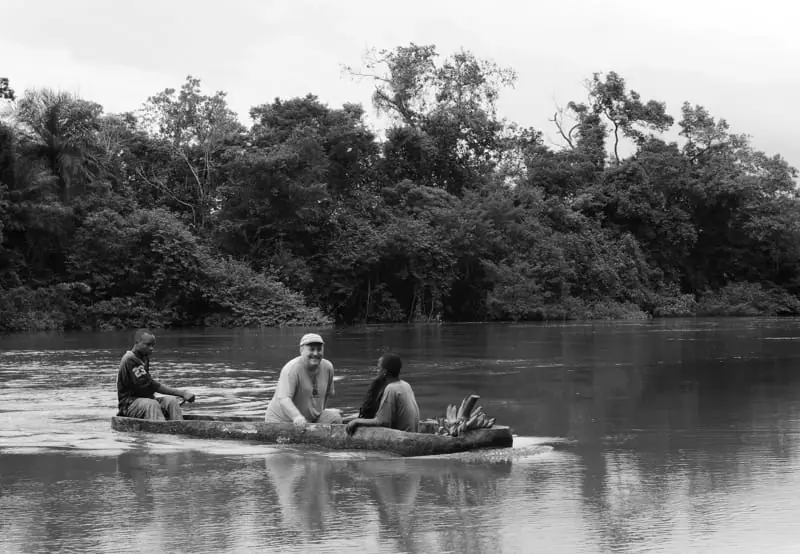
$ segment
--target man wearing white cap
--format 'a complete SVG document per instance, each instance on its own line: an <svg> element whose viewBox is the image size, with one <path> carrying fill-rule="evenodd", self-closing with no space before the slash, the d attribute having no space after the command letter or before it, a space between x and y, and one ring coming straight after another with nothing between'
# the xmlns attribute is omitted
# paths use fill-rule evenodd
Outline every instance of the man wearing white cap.
<svg viewBox="0 0 800 554"><path fill-rule="evenodd" d="M303 336L300 341L300 355L287 363L281 370L276 390L266 410L265 422L270 423L290 422L301 428L308 423L341 423L341 414L339 410L326 408L329 397L334 396L334 368L331 362L323 358L324 342L320 335L311 333Z"/></svg>

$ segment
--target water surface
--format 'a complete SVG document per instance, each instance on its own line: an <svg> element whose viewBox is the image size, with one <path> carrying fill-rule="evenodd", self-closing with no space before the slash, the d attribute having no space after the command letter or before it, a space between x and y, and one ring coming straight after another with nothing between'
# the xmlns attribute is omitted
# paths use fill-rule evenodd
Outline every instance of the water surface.
<svg viewBox="0 0 800 554"><path fill-rule="evenodd" d="M113 432L108 419L116 411L115 378L118 359L131 344L130 333L29 334L0 337L0 552L477 552L800 552L800 533L796 532L800 491L800 380L798 376L800 321L795 319L698 319L616 324L389 326L324 330L327 357L337 366L336 405L348 411L356 409L380 352L394 348L404 359L403 374L415 390L423 417L442 415L446 406L477 392L487 413L515 429L514 454L485 459L473 456L397 460L383 455ZM160 331L151 369L164 384L191 389L199 397L191 412L262 415L284 362L295 354L297 339L307 329Z"/></svg>

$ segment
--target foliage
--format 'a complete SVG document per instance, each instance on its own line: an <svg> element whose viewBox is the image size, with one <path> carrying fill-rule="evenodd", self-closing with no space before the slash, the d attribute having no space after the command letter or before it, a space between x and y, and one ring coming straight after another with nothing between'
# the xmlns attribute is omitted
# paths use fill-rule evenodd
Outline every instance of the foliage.
<svg viewBox="0 0 800 554"><path fill-rule="evenodd" d="M363 69L345 68L352 77L371 79L375 85L373 101L375 109L392 117L394 125L389 131L384 148L387 174L395 181L409 179L421 184L443 188L458 195L466 188L479 187L492 172L508 158L518 153L518 145L538 139L538 133L509 125L497 117L496 105L501 88L513 86L517 76L513 70L479 58L469 51L462 50L437 63L439 56L434 45L417 45L413 43L406 47L369 52L365 57Z"/></svg>
<svg viewBox="0 0 800 554"><path fill-rule="evenodd" d="M761 316L794 315L800 314L800 300L795 296L785 291L773 288L768 288L760 283L736 282L727 285L721 289L703 294L697 308L697 315L710 316Z"/></svg>
<svg viewBox="0 0 800 554"><path fill-rule="evenodd" d="M9 289L0 288L0 332L23 330L37 331L50 330L59 330L74 327L74 317L79 310L78 305L73 299L73 286L61 284L48 287L43 287L34 289L28 286L20 286Z"/></svg>
<svg viewBox="0 0 800 554"><path fill-rule="evenodd" d="M15 98L15 93L14 89L10 87L9 79L5 77L0 77L0 99L11 100L13 101Z"/></svg>
<svg viewBox="0 0 800 554"><path fill-rule="evenodd" d="M175 216L163 209L150 210L135 210L125 215L106 209L88 217L76 235L74 248L69 260L70 275L90 291L85 298L87 309L83 326L97 327L104 323L118 327L210 324L221 325L273 325L325 323L325 318L321 314L304 306L302 297L240 262L221 260L210 253Z"/></svg>
<svg viewBox="0 0 800 554"><path fill-rule="evenodd" d="M697 301L694 294L682 294L676 283L668 283L657 292L654 298L654 303L652 313L654 317L687 317L696 315L697 311Z"/></svg>
<svg viewBox="0 0 800 554"><path fill-rule="evenodd" d="M588 319L635 319L705 315L794 315L800 313L800 204L796 171L782 157L754 150L748 138L698 104L683 103L678 120L680 143L659 138L675 121L663 102L643 99L617 72L596 73L587 81L588 99L569 102L551 118L564 142L563 149L544 145L541 132L503 120L496 109L502 89L514 85L516 73L464 50L442 57L433 45L412 45L368 53L361 68L346 71L374 83L373 105L392 122L382 138L368 126L362 105L327 106L314 94L262 103L250 109L251 126L243 126L228 106L226 93L203 94L200 80L189 76L179 89L168 88L148 98L141 110L106 115L100 105L60 91L30 89L15 99L6 79L0 79L5 115L0 127L0 331L148 326L248 326L372 322Z"/></svg>
<svg viewBox="0 0 800 554"><path fill-rule="evenodd" d="M332 323L318 309L307 307L301 294L291 291L281 283L262 273L255 272L247 264L231 259L220 259L206 255L203 264L204 275L202 280L203 286L202 297L207 306L203 311L202 325L215 326L272 326L295 325L319 325Z"/></svg>
<svg viewBox="0 0 800 554"><path fill-rule="evenodd" d="M142 111L141 126L157 141L157 145L169 152L172 163L165 165L162 176L152 175L148 177L143 169L139 169L139 175L166 194L177 204L176 209L189 210L191 224L201 231L205 231L210 216L218 206L219 198L217 194L224 154L227 148L237 145L244 129L233 112L227 107L226 93L219 91L212 96L201 94L200 80L189 75L179 91L169 88L149 98Z"/></svg>

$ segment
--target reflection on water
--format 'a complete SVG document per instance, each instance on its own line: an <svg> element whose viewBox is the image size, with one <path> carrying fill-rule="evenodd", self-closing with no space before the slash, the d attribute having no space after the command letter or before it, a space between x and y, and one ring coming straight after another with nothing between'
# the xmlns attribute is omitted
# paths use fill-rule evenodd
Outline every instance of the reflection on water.
<svg viewBox="0 0 800 554"><path fill-rule="evenodd" d="M446 551L493 552L503 524L493 513L514 486L512 464L468 465L419 460L351 458L307 452L277 452L264 456L211 456L195 451L173 452L163 454L129 451L114 457L45 454L5 456L0 481L0 509L11 516L0 523L6 543L31 551L43 549L117 552L122 544L141 552L166 551L245 551L252 548L278 552L349 551L355 548L371 552L439 552ZM192 544L181 543L191 537Z"/></svg>
<svg viewBox="0 0 800 554"><path fill-rule="evenodd" d="M358 405L378 354L389 347L404 356L404 374L416 391L423 417L438 415L467 394L477 391L488 414L513 427L517 435L513 451L401 460L380 454L337 452L177 437L115 433L108 424L116 404L114 382L119 355L130 346L128 334L34 334L0 339L0 551L269 552L800 552L794 521L798 518L800 430L798 320L694 320L617 324L413 326L351 328L327 331L328 353L338 372L336 405L350 411ZM294 352L298 329L296 330L161 332L153 368L164 383L191 389L199 398L191 411L261 415L273 391L280 367Z"/></svg>

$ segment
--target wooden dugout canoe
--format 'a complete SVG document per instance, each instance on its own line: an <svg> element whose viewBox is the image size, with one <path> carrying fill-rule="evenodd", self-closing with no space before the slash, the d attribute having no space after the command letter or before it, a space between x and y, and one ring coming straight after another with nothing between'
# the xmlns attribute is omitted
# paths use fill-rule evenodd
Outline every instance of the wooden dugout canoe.
<svg viewBox="0 0 800 554"><path fill-rule="evenodd" d="M471 430L458 437L439 435L435 433L435 421L424 421L420 422L420 432L414 433L385 428L371 427L359 427L353 436L347 436L344 424L308 424L305 429L298 430L290 423L266 423L259 417L184 414L184 421L156 421L116 416L112 417L112 428L117 431L171 434L210 439L230 439L254 441L266 444L308 444L336 450L365 450L389 452L403 457L445 454L489 448L502 448L513 446L513 437L509 427L496 425L492 427Z"/></svg>

